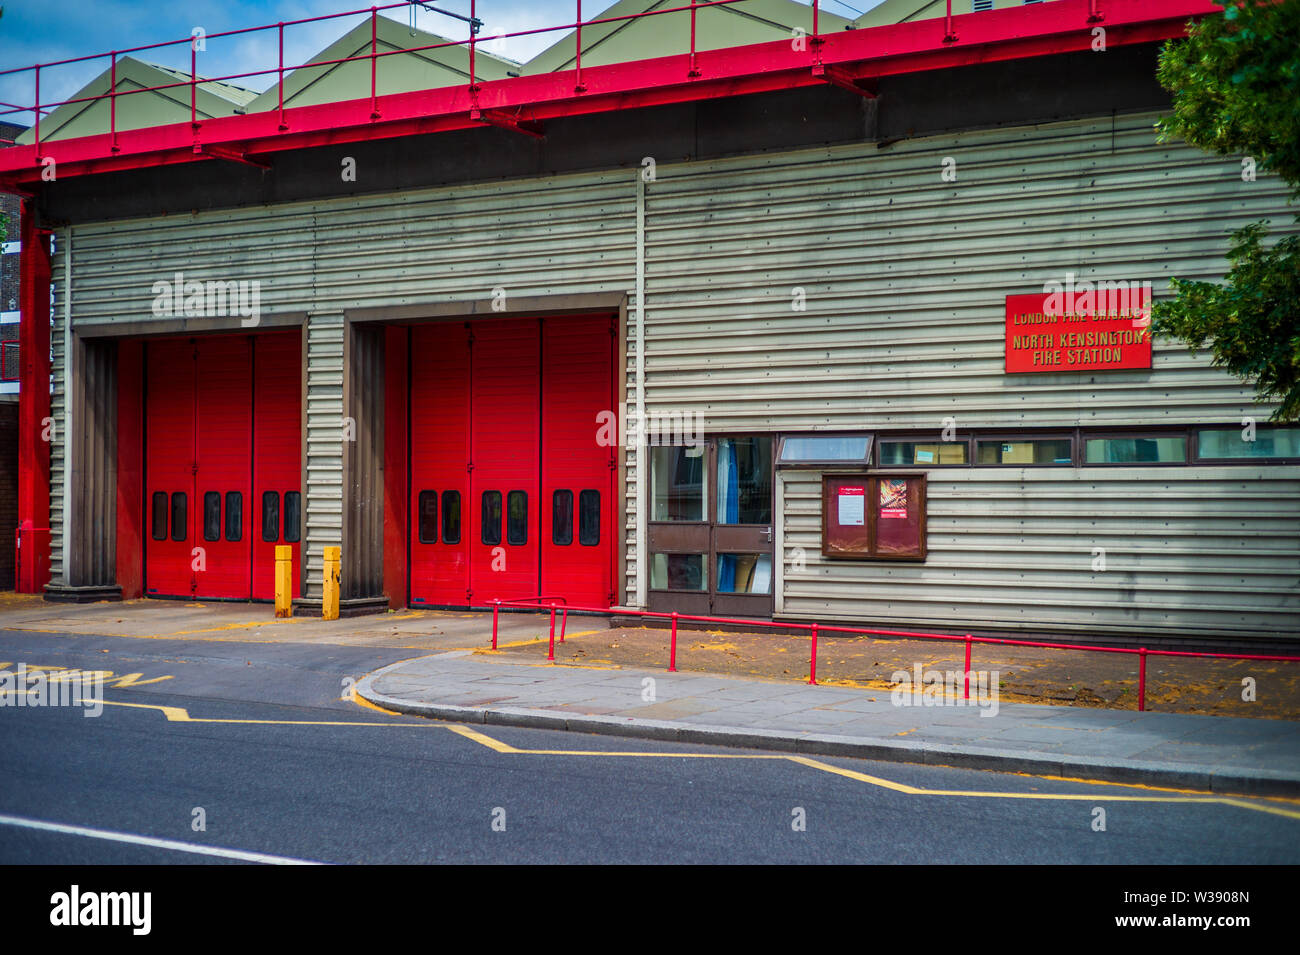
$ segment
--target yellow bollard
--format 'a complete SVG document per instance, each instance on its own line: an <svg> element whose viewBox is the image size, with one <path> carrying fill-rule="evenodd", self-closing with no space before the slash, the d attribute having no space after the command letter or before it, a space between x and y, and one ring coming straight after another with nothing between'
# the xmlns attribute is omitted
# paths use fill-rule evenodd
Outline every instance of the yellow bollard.
<svg viewBox="0 0 1300 955"><path fill-rule="evenodd" d="M280 618L291 618L292 582L292 547L287 545L276 545L275 550L275 617Z"/></svg>
<svg viewBox="0 0 1300 955"><path fill-rule="evenodd" d="M326 620L339 619L340 572L341 547L324 547L324 568L322 617Z"/></svg>

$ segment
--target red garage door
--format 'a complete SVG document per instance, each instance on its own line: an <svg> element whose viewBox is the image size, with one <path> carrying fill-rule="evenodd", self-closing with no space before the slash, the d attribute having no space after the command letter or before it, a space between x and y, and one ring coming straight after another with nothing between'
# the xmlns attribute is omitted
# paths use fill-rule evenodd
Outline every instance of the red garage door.
<svg viewBox="0 0 1300 955"><path fill-rule="evenodd" d="M409 354L412 371L410 416L412 489L410 543L411 592L413 602L435 605L469 605L468 521L469 482L470 346L468 332L462 324L424 326L410 330Z"/></svg>
<svg viewBox="0 0 1300 955"><path fill-rule="evenodd" d="M543 330L541 417L546 449L542 461L541 595L562 595L577 605L608 607L613 598L610 560L612 555L614 448L596 441L599 415L612 409L614 330L608 317L545 323Z"/></svg>
<svg viewBox="0 0 1300 955"><path fill-rule="evenodd" d="M248 599L250 583L249 545L245 516L251 473L252 386L251 377L251 345L246 336L234 339L211 339L198 342L194 367L196 381L193 429L195 437L195 467L191 530L194 595L207 598Z"/></svg>
<svg viewBox="0 0 1300 955"><path fill-rule="evenodd" d="M195 372L197 345L190 341L161 341L149 343L146 349L146 427L145 432L146 490L145 513L146 593L152 595L190 596L194 593L195 573L192 568L194 469L196 465L194 416L196 379Z"/></svg>
<svg viewBox="0 0 1300 955"><path fill-rule="evenodd" d="M273 598L273 550L276 543L295 543L301 535L301 496L299 492L299 338L294 332L261 336L219 337L151 342L146 346L145 537L145 591L147 595L217 599Z"/></svg>
<svg viewBox="0 0 1300 955"><path fill-rule="evenodd" d="M481 603L484 598L518 599L538 595L539 407L539 322L523 320L484 323L472 328L470 519L468 544L471 600Z"/></svg>
<svg viewBox="0 0 1300 955"><path fill-rule="evenodd" d="M297 333L265 335L254 339L253 365L252 488L250 534L252 553L252 599L274 600L274 561L276 545L291 544L294 569L301 567L300 559L303 513L301 488L300 337ZM300 574L292 574L294 598L301 596Z"/></svg>
<svg viewBox="0 0 1300 955"><path fill-rule="evenodd" d="M597 444L597 414L612 407L614 337L609 318L481 321L471 324L421 326L411 331L411 604L429 606L484 606L491 600L560 595L575 604L607 606L612 597L612 449Z"/></svg>

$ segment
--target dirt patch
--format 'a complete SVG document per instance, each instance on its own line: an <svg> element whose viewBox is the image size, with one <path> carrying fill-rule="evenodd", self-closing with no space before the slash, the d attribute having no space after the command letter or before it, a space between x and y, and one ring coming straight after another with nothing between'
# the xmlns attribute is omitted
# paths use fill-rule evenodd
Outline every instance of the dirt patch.
<svg viewBox="0 0 1300 955"><path fill-rule="evenodd" d="M1145 705L1152 711L1300 720L1300 664L1149 656ZM1001 701L1136 710L1138 688L1137 655L1008 647L974 644L971 671L995 672ZM921 640L890 640L824 636L819 639L817 670L819 683L888 691L899 685L894 676L899 671L964 671L964 643ZM796 682L808 681L810 640L805 636L709 631L678 631L677 670ZM667 669L670 632L655 628L623 628L586 633L555 644L557 664ZM548 643L544 641L506 648L499 652L545 661ZM1242 699L1249 685L1253 681L1254 701Z"/></svg>

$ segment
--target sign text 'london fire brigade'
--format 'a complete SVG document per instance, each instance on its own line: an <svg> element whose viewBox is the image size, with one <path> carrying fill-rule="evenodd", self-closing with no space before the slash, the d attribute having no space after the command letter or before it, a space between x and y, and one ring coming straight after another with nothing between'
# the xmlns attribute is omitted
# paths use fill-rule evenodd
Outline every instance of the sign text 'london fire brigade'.
<svg viewBox="0 0 1300 955"><path fill-rule="evenodd" d="M1011 373L1087 372L1152 368L1149 283L1097 283L1096 289L1088 282L1068 283L1064 289L1041 293L1006 296L1005 371ZM1125 286L1122 294L1115 294L1111 286Z"/></svg>

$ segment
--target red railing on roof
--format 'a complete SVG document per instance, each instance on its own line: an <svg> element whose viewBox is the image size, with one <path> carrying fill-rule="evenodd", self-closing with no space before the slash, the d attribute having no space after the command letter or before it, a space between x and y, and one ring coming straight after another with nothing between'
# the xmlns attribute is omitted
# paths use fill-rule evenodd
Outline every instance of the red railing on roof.
<svg viewBox="0 0 1300 955"><path fill-rule="evenodd" d="M368 59L371 66L370 98L377 118L377 62L384 57L467 45L470 70L469 87L476 88L475 51L478 44L563 30L575 31L576 88L581 88L581 28L687 11L691 13L690 49L693 64L696 40L695 14L698 8L734 5L747 0L690 0L690 4L582 21L581 0L577 0L575 22L478 38L477 0L471 0L469 17L425 3L417 4L424 10L466 21L471 34L466 40L451 40L381 52L377 50L378 16L381 11L412 7L412 2L404 1L306 18L189 37L4 70L0 70L0 77L32 71L35 97L31 106L1 103L0 115L32 112L34 144L40 147L40 116L64 105L110 100L110 135L116 138L116 102L119 97L186 87L190 89L191 123L197 123L196 88L274 74L279 91L279 111L283 114L283 85L285 72L308 67L323 67ZM335 59L309 61L294 65L284 64L284 28L355 16L369 14L371 23L371 52ZM279 60L275 68L201 77L197 72L197 55L201 41L243 35L276 29ZM190 79L121 91L116 90L117 57L152 50L162 50L183 44L190 45ZM40 70L106 58L110 60L110 81L108 93L41 103ZM814 35L817 22L816 8L821 0L812 0Z"/></svg>
<svg viewBox="0 0 1300 955"><path fill-rule="evenodd" d="M198 75L199 38L191 37L3 70L0 78L32 73L33 104L0 104L0 116L29 112L33 117L33 144L0 151L0 186L38 179L45 158L58 159L60 175L214 158L247 161L250 154L385 136L495 125L538 136L536 121L567 115L831 83L871 97L861 83L878 75L1088 49L1098 28L1109 31L1109 43L1143 42L1181 35L1187 18L1220 10L1211 0L1064 0L953 16L949 0L945 17L822 35L818 0L809 9L811 35L705 52L697 51L696 14L701 8L744 5L748 0L681 0L674 6L617 16L582 19L581 0L575 0L576 20L551 26L479 37L478 0L471 0L469 16L421 2L420 8L467 22L467 38L382 51L377 48L379 12L413 6L400 2L203 35L202 41L276 31L278 61L272 68L209 76ZM594 68L602 82L592 83L593 67L582 67L582 30L689 11L688 53ZM568 30L574 31L574 70L480 82L475 56L478 44ZM378 94L379 65L385 57L464 46L469 56L469 84L414 93ZM284 29L360 15L371 17L371 50L352 56L292 65L284 63ZM292 70L333 66L361 60L371 63L369 96L318 107L285 107L284 79ZM199 119L198 88L273 74L279 92L275 111ZM189 89L190 123L119 132L116 102L124 96ZM124 91L115 89L119 56L174 47L190 45L189 77ZM41 102L41 71L108 58L110 87L107 93ZM57 148L41 137L41 120L58 106L103 101L109 101L109 132L59 140Z"/></svg>

